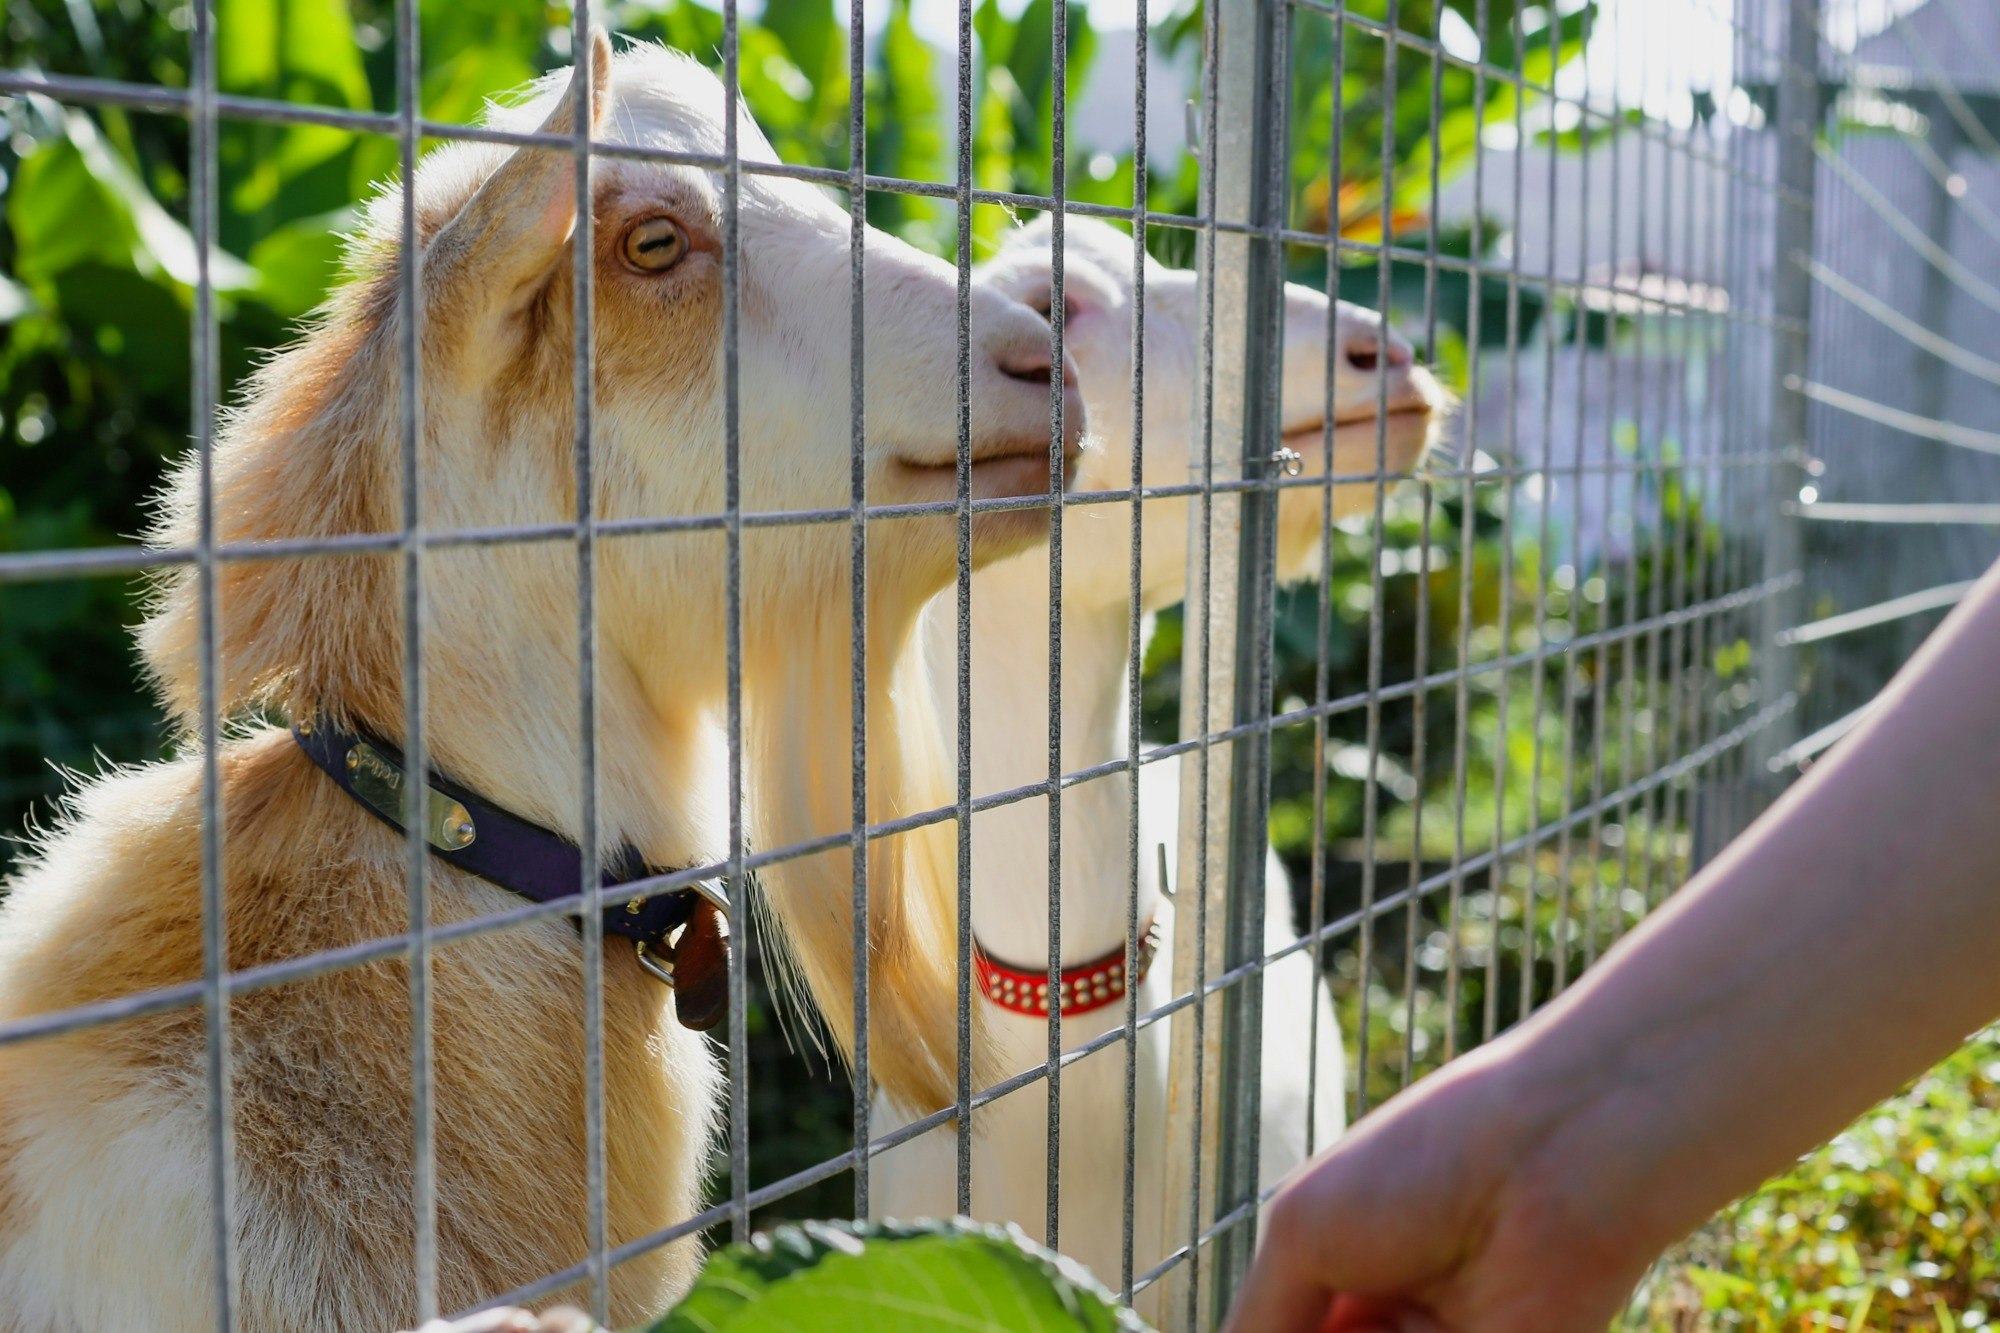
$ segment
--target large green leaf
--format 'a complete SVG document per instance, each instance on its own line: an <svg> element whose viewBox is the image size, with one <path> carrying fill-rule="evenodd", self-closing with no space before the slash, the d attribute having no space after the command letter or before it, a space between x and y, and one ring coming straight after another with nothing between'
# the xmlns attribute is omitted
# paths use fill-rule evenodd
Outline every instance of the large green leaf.
<svg viewBox="0 0 2000 1333"><path fill-rule="evenodd" d="M370 109L373 99L346 0L218 0L216 70L223 91L292 102L350 109ZM299 189L300 179L349 152L356 139L352 133L328 126L298 125L283 127L262 123L232 123L226 128L222 156L230 205L236 215L264 215L264 223L337 206L346 180L344 171L326 171L309 198ZM234 242L247 246L249 237L238 233Z"/></svg>
<svg viewBox="0 0 2000 1333"><path fill-rule="evenodd" d="M1107 1333L1145 1329L1136 1315L1121 1306L1079 1266L1029 1242L1018 1229L957 1222L851 1224L815 1223L783 1227L712 1254L693 1290L650 1333L933 1333L937 1330L991 1330L995 1333Z"/></svg>
<svg viewBox="0 0 2000 1333"><path fill-rule="evenodd" d="M876 66L869 74L868 164L872 172L894 174L921 181L947 182L955 176L947 128L955 119L938 94L935 73L937 54L914 30L909 0L894 0L880 37ZM868 221L924 247L940 252L949 244L950 233L943 220L943 210L931 199L900 194L871 193L868 199Z"/></svg>
<svg viewBox="0 0 2000 1333"><path fill-rule="evenodd" d="M846 33L836 18L830 0L766 0L761 16L762 25L778 38L792 62L815 84L839 81L846 54Z"/></svg>
<svg viewBox="0 0 2000 1333"><path fill-rule="evenodd" d="M149 276L161 274L186 287L197 279L197 249L192 235L156 201L131 167L106 144L94 121L82 111L57 107L52 113L62 133L40 144L20 165L15 185L9 196L7 218L15 239L15 276L30 281L51 278L73 265L92 261L128 265ZM217 290L242 290L254 285L255 274L239 260L211 246L208 275Z"/></svg>
<svg viewBox="0 0 2000 1333"><path fill-rule="evenodd" d="M249 259L260 275L259 296L274 310L287 318L299 318L323 302L339 270L344 234L357 224L355 210L345 209L292 222L273 231L252 249Z"/></svg>
<svg viewBox="0 0 2000 1333"><path fill-rule="evenodd" d="M370 105L370 91L347 5L333 0L219 0L217 16L217 74L223 90L359 109Z"/></svg>
<svg viewBox="0 0 2000 1333"><path fill-rule="evenodd" d="M111 190L91 172L80 151L66 138L49 140L21 161L8 202L8 219L16 244L15 273L30 280L51 277L74 265L93 260L130 263L136 237L128 214Z"/></svg>

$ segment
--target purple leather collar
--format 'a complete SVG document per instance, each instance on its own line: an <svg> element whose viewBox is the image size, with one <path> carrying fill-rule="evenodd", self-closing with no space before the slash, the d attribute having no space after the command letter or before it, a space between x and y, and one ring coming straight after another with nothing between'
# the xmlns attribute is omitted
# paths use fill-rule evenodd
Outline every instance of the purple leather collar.
<svg viewBox="0 0 2000 1333"><path fill-rule="evenodd" d="M429 775L427 837L432 855L534 902L547 902L578 895L582 881L582 851L560 835L512 814L432 771ZM295 723L290 731L301 750L363 808L398 831L404 830L401 786L405 768L399 750L376 737L335 729L322 722ZM671 956L669 936L689 921L700 896L727 910L727 895L718 881L666 891L604 908L604 929ZM648 866L635 848L625 843L602 856L601 883L606 889L668 872Z"/></svg>

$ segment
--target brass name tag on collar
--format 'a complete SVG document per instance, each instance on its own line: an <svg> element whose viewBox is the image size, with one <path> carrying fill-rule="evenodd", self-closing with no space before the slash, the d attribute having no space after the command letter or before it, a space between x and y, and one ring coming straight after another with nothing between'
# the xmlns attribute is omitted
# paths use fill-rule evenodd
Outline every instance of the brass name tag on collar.
<svg viewBox="0 0 2000 1333"><path fill-rule="evenodd" d="M404 772L367 742L357 742L348 750L345 761L352 790L363 801L397 826L404 826L406 815L403 791ZM475 824L463 804L426 784L423 832L428 843L443 851L457 851L475 842Z"/></svg>

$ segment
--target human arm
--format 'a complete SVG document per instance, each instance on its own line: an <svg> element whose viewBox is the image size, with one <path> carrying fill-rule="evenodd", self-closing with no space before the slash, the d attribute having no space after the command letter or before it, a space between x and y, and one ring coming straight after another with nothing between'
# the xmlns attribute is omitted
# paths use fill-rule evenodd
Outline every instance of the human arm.
<svg viewBox="0 0 2000 1333"><path fill-rule="evenodd" d="M1268 1232L1230 1326L1244 1333L1319 1328L1340 1293L1329 1329L1601 1330L1654 1256L1713 1212L1830 1135L1999 1013L2000 1007L2000 584L1996 566L1891 684L1866 721L1688 887L1533 1020L1404 1094L1294 1176L1275 1202Z"/></svg>

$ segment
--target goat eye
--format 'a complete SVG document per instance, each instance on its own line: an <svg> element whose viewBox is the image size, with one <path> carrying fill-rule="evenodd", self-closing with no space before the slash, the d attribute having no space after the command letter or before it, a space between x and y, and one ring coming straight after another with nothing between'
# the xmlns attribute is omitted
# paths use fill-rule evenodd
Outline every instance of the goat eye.
<svg viewBox="0 0 2000 1333"><path fill-rule="evenodd" d="M655 218L638 223L626 234L623 251L626 262L640 271L656 273L669 269L684 257L689 247L686 234L672 219Z"/></svg>

